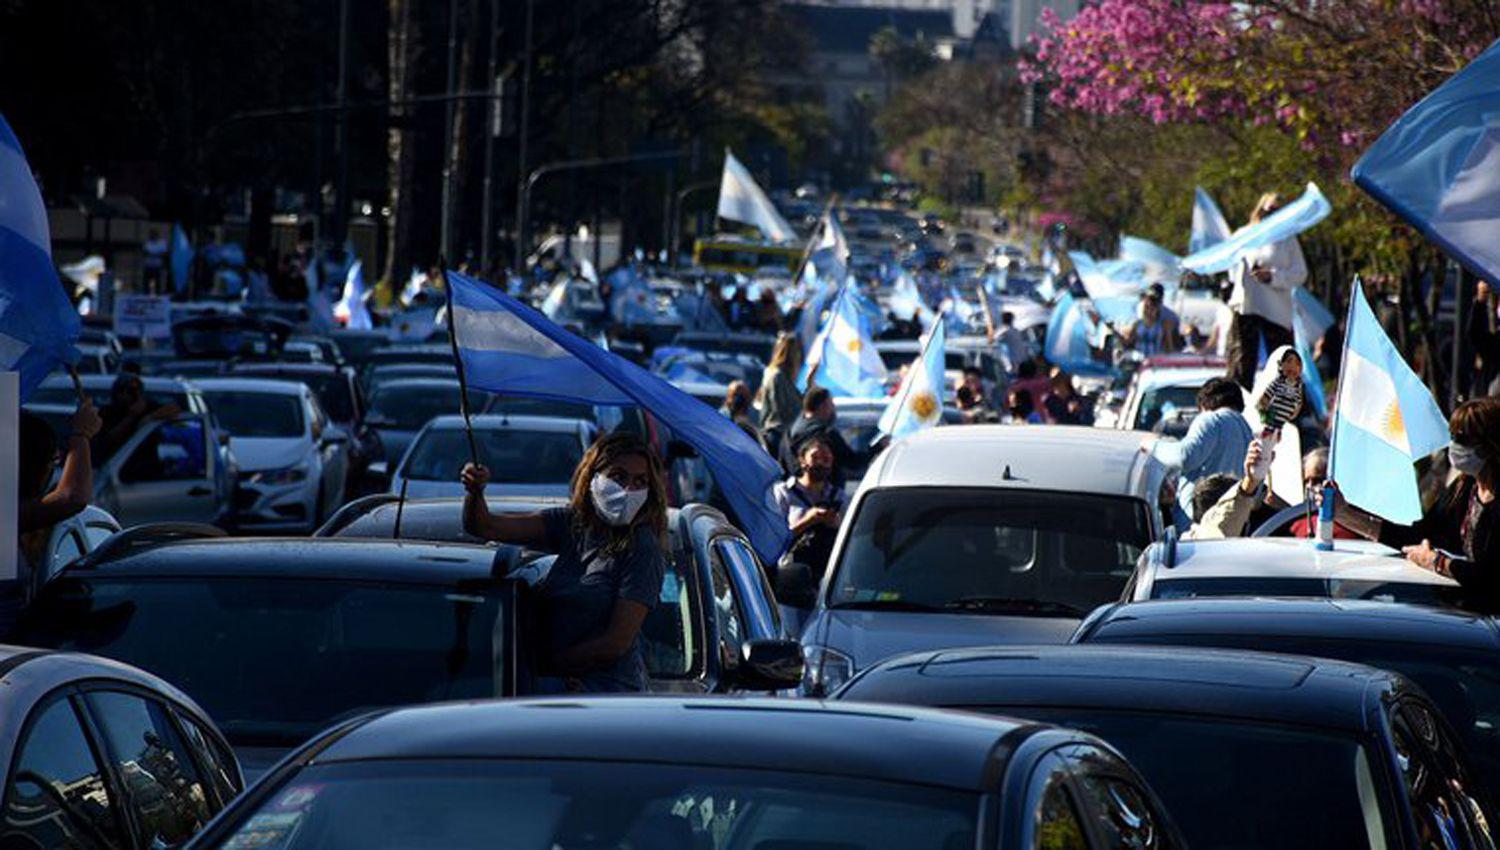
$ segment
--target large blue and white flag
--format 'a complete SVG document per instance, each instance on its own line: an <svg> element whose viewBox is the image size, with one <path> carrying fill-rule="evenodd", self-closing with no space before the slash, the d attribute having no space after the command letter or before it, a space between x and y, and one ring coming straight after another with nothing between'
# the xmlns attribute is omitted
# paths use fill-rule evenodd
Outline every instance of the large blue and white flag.
<svg viewBox="0 0 1500 850"><path fill-rule="evenodd" d="M878 422L878 432L896 440L941 423L945 388L945 323L937 323L924 340L919 356L910 366L895 395L887 405Z"/></svg>
<svg viewBox="0 0 1500 850"><path fill-rule="evenodd" d="M333 312L335 319L343 321L348 329L368 330L374 326L366 302L367 292L362 274L362 261L355 260L348 270L341 298L334 307Z"/></svg>
<svg viewBox="0 0 1500 850"><path fill-rule="evenodd" d="M1500 76L1500 41L1496 43L1412 107L1381 136L1352 168L1354 182L1477 274L1493 284L1500 282L1500 202L1500 89L1495 82Z"/></svg>
<svg viewBox="0 0 1500 850"><path fill-rule="evenodd" d="M500 394L561 399L596 405L635 406L647 411L698 452L735 513L735 519L765 563L775 563L787 544L789 530L771 492L783 473L762 447L728 418L638 366L556 325L535 310L499 290L452 270L447 274L452 300L453 331L465 375L470 386Z"/></svg>
<svg viewBox="0 0 1500 850"><path fill-rule="evenodd" d="M1182 260L1183 267L1200 275L1208 275L1226 271L1232 268L1246 252L1294 237L1321 222L1331 211L1331 206L1315 184L1309 182L1303 195L1255 224L1241 228L1224 241L1194 253Z"/></svg>
<svg viewBox="0 0 1500 850"><path fill-rule="evenodd" d="M1351 296L1344 352L1333 422L1329 472L1347 501L1386 520L1409 525L1422 517L1422 505L1414 463L1451 442L1447 421L1421 378L1407 365L1366 301L1361 284L1356 279Z"/></svg>
<svg viewBox="0 0 1500 850"><path fill-rule="evenodd" d="M1315 361L1314 348L1317 340L1321 338L1326 328L1318 329L1319 318L1308 313L1302 302L1294 299L1292 303L1292 319L1295 349L1303 363L1303 379L1306 399L1320 418L1326 418L1328 412L1322 378Z"/></svg>
<svg viewBox="0 0 1500 850"><path fill-rule="evenodd" d="M1195 254L1228 239L1232 232L1223 213L1210 195L1200 187L1196 187L1194 204L1192 214L1189 253Z"/></svg>
<svg viewBox="0 0 1500 850"><path fill-rule="evenodd" d="M820 223L817 237L809 256L809 260L823 277L833 280L843 281L848 273L848 265L852 254L843 230L831 207L824 215Z"/></svg>
<svg viewBox="0 0 1500 850"><path fill-rule="evenodd" d="M1099 261L1083 251L1071 251L1068 255L1085 290L1092 299L1099 299L1134 296L1139 294L1149 285L1144 264L1138 261L1122 259Z"/></svg>
<svg viewBox="0 0 1500 850"><path fill-rule="evenodd" d="M180 294L185 293L188 289L192 261L194 257L194 250L181 226L173 224L172 239L169 251L169 262L174 290Z"/></svg>
<svg viewBox="0 0 1500 850"><path fill-rule="evenodd" d="M1049 362L1075 374L1096 375L1107 373L1109 368L1103 363L1094 359L1091 342L1097 336L1098 328L1083 304L1069 292L1065 292L1055 304L1048 326L1045 343L1044 355Z"/></svg>
<svg viewBox="0 0 1500 850"><path fill-rule="evenodd" d="M869 328L853 297L850 287L846 285L838 291L828 318L813 345L798 382L799 389L805 391L812 382L829 389L835 395L863 398L884 397L887 371L874 345Z"/></svg>
<svg viewBox="0 0 1500 850"><path fill-rule="evenodd" d="M888 297L888 306L891 314L901 321L906 322L917 320L925 332L930 329L936 320L936 314L925 304L915 281L907 271L902 269L899 273Z"/></svg>
<svg viewBox="0 0 1500 850"><path fill-rule="evenodd" d="M804 345L804 367L818 339L820 330L823 325L823 313L828 309L840 290L839 287L817 276L810 266L804 275L803 296L803 306L797 322L796 332L799 340Z"/></svg>
<svg viewBox="0 0 1500 850"><path fill-rule="evenodd" d="M745 167L726 149L717 210L718 217L754 226L767 238L776 241L790 241L797 238L795 231L779 212Z"/></svg>
<svg viewBox="0 0 1500 850"><path fill-rule="evenodd" d="M45 205L21 146L5 119L0 115L0 370L19 372L20 400L23 404L46 375L61 366L75 363L80 357L75 345L81 332L81 320L56 273L51 254L50 235Z"/></svg>
<svg viewBox="0 0 1500 850"><path fill-rule="evenodd" d="M1292 289L1292 301L1304 317L1307 330L1313 340L1322 338L1335 323L1334 316L1325 304L1304 287L1298 286Z"/></svg>
<svg viewBox="0 0 1500 850"><path fill-rule="evenodd" d="M1119 250L1119 259L1142 264L1144 277L1149 281L1176 282L1181 276L1181 258L1164 248L1148 240L1134 236L1122 235Z"/></svg>

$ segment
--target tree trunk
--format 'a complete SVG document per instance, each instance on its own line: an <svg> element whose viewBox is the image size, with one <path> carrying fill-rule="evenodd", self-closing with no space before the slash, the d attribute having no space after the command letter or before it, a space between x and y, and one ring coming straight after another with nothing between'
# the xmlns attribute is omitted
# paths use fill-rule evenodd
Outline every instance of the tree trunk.
<svg viewBox="0 0 1500 850"><path fill-rule="evenodd" d="M404 278L411 265L412 186L415 168L415 152L409 138L407 109L399 104L409 98L419 50L418 28L413 16L414 0L388 0L389 21L388 40L388 96L391 103L387 140L387 184L390 215L387 222L387 242L383 279L396 287Z"/></svg>
<svg viewBox="0 0 1500 850"><path fill-rule="evenodd" d="M486 116L486 103L465 98L456 101L450 151L452 174L451 196L453 208L448 211L453 238L453 247L457 255L453 261L460 262L470 248L476 247L471 233L473 217L468 203L473 161L470 137L473 133L471 125L473 115ZM476 51L481 34L488 40L488 29L481 24L480 8L482 4L476 0L459 0L467 8L460 14L466 23L463 29L456 78L456 89L464 91L480 88L487 90L493 86L493 81L483 86L475 86L473 80ZM480 127L481 132L488 132L488 127Z"/></svg>

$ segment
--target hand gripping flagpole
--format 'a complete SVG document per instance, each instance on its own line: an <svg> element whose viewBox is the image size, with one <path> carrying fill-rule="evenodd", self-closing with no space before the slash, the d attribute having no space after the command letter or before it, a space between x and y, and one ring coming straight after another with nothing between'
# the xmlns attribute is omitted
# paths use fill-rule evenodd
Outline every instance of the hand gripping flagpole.
<svg viewBox="0 0 1500 850"><path fill-rule="evenodd" d="M449 279L445 256L440 256L439 267L442 274L447 307L447 322L448 336L454 360L460 391L459 403L472 462L476 467L480 464L475 437L472 428L468 397L468 390L463 362L460 356L456 328L457 324L452 285Z"/></svg>

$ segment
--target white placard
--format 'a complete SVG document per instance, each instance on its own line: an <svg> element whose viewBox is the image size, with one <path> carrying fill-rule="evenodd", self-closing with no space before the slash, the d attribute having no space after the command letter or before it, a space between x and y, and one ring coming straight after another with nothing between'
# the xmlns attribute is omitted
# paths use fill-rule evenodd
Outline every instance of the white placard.
<svg viewBox="0 0 1500 850"><path fill-rule="evenodd" d="M157 295L117 294L115 298L113 319L114 331L117 336L145 339L171 337L171 299L167 296Z"/></svg>
<svg viewBox="0 0 1500 850"><path fill-rule="evenodd" d="M15 372L0 372L0 581L14 581L18 575L19 454L19 375Z"/></svg>

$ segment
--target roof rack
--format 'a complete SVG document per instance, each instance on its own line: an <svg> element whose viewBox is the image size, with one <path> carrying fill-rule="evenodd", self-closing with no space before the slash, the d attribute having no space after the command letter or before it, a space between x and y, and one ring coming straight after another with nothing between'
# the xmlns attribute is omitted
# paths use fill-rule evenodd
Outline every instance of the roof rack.
<svg viewBox="0 0 1500 850"><path fill-rule="evenodd" d="M364 496L347 503L334 512L311 536L316 537L333 537L360 517L384 505L400 501L402 497L391 493L377 493Z"/></svg>
<svg viewBox="0 0 1500 850"><path fill-rule="evenodd" d="M187 522L158 522L134 526L113 534L78 562L76 567L86 569L118 556L128 550L143 548L184 540L227 537L227 533L222 529L208 524Z"/></svg>

